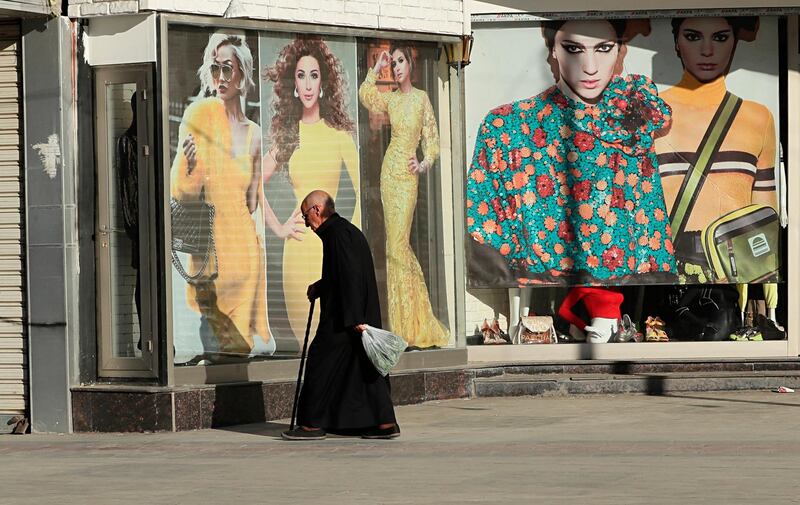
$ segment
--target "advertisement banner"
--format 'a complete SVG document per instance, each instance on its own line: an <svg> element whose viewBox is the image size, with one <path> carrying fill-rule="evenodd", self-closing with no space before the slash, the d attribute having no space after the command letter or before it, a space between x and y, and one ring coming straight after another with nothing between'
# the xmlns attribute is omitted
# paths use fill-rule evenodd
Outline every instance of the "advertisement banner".
<svg viewBox="0 0 800 505"><path fill-rule="evenodd" d="M446 295L438 279L442 253L437 244L438 210L431 202L439 152L438 123L434 107L437 73L435 44L393 44L375 40L307 34L258 32L179 26L169 29L169 179L172 263L172 310L175 362L184 365L222 363L269 357L296 357L303 340L309 312L308 287L321 278L323 250L320 238L307 227L299 206L314 189L331 194L338 214L363 230L374 253L385 327L406 339L412 349L447 346L451 335L439 318L445 319ZM320 318L316 309L312 332Z"/></svg>
<svg viewBox="0 0 800 505"><path fill-rule="evenodd" d="M288 34L262 34L260 40L261 115L264 121L264 147L263 180L266 198L268 296L270 305L270 320L281 349L297 349L302 342L309 311L308 286L320 279L322 263L322 241L309 229L305 228L300 212L301 201L313 190L321 189L333 197L338 213L361 228L361 194L356 85L356 44L353 38L325 37ZM317 306L315 320L320 316Z"/></svg>
<svg viewBox="0 0 800 505"><path fill-rule="evenodd" d="M467 175L468 280L471 287L508 287L530 285L620 285L775 282L780 277L780 177L776 120L779 116L777 18L748 17L547 21L514 28L487 28L476 31L476 48L467 85L467 115L471 161Z"/></svg>
<svg viewBox="0 0 800 505"><path fill-rule="evenodd" d="M258 67L258 40L254 33L235 31L220 32L195 28L183 28L169 32L170 65L169 69L170 139L170 191L173 299L172 303L175 361L182 362L206 355L237 356L274 353L275 345L270 333L266 311L266 279L263 225L262 154L258 101L259 83L255 72Z"/></svg>

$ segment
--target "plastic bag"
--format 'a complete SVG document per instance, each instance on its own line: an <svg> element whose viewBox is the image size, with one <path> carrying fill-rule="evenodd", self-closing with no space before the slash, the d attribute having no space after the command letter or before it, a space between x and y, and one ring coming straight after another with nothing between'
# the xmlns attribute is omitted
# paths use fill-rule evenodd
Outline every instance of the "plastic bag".
<svg viewBox="0 0 800 505"><path fill-rule="evenodd" d="M367 329L363 331L361 337L364 348L368 357L377 370L382 376L386 376L389 372L398 362L402 354L407 347L407 343L401 337L383 329L375 328L367 325Z"/></svg>

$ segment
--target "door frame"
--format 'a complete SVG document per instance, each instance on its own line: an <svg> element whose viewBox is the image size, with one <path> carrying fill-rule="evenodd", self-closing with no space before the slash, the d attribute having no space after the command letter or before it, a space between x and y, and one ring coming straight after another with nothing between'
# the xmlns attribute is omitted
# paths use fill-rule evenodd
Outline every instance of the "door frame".
<svg viewBox="0 0 800 505"><path fill-rule="evenodd" d="M98 347L97 372L99 378L140 378L157 379L159 374L158 317L154 258L156 258L155 223L155 158L153 154L154 122L153 70L150 64L133 64L98 67L94 68L96 182L95 226L96 305L97 343ZM108 85L135 83L137 92L137 136L139 189L138 193L139 209L139 265L141 306L140 329L142 348L140 357L116 357L112 355L111 310L110 292L111 270L109 258L102 250L108 245L109 217L107 213L109 192L105 188L116 182L110 179L110 165L115 155L112 142L108 137L108 113L106 109L107 89Z"/></svg>

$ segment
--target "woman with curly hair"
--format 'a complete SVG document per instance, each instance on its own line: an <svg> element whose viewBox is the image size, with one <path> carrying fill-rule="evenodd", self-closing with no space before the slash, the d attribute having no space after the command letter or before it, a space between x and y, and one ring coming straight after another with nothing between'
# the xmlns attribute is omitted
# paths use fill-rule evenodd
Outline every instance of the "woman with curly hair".
<svg viewBox="0 0 800 505"><path fill-rule="evenodd" d="M391 126L391 139L382 163L380 185L386 233L388 312L391 330L406 340L410 346L421 348L446 345L449 340L449 332L433 313L422 269L410 245L410 232L417 200L419 175L432 168L439 153L438 127L428 95L413 86L411 77L414 69L413 48L406 46L394 46L389 52L383 51L359 89L359 97L362 104L372 112L388 113ZM399 89L390 93L380 92L376 85L377 77L384 68L390 65ZM424 158L419 161L416 156L416 150L422 140Z"/></svg>
<svg viewBox="0 0 800 505"><path fill-rule="evenodd" d="M286 242L283 255L284 295L289 321L296 335L302 335L308 311L307 287L321 277L322 244L316 236L311 238L311 244L301 244L303 228L299 205L303 198L313 190L323 190L336 199L343 164L355 190L355 207L350 221L360 228L359 157L353 136L355 126L346 109L347 86L343 66L324 41L317 36L299 36L281 50L275 65L265 70L264 77L274 82L272 103L273 115L270 130L270 147L263 159L264 182L266 183L276 170L286 170L292 185L298 207L284 226L283 238L295 238ZM281 226L270 207L266 206L266 223L273 228Z"/></svg>
<svg viewBox="0 0 800 505"><path fill-rule="evenodd" d="M219 353L247 355L257 346L261 353L271 354L276 349L267 324L265 257L264 245L252 216L264 202L261 180L261 128L245 116L242 104L249 91L254 88L252 54L243 36L216 32L209 39L198 75L201 81L201 97L187 107L180 125L178 143L181 148L174 159L171 170L171 196L179 201L203 199L215 208L213 227L215 261L211 259L205 282L186 285L187 299L191 308L199 312L210 327L219 344ZM191 271L202 269L203 258L192 256Z"/></svg>

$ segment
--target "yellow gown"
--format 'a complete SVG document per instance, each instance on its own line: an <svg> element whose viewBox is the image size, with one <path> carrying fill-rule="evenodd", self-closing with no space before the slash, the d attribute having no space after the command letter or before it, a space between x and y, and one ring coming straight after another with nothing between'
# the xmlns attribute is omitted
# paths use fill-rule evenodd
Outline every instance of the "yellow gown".
<svg viewBox="0 0 800 505"><path fill-rule="evenodd" d="M323 119L311 124L299 121L299 146L289 158L288 171L298 206L311 191L319 189L328 193L336 200L343 162L355 189L355 207L351 222L360 229L361 223L360 209L359 156L353 137L349 132L338 130L327 125ZM308 286L320 279L322 264L322 243L315 233L304 234L304 241L286 240L283 256L283 274L284 294L289 322L296 338L301 341L305 331L309 307L307 292ZM314 320L319 321L319 304L316 305Z"/></svg>
<svg viewBox="0 0 800 505"><path fill-rule="evenodd" d="M245 144L239 147L241 154L233 156L232 135L222 102L216 98L206 98L191 104L186 110L179 129L178 152L171 168L171 196L179 200L196 200L203 191L206 201L215 207L214 229L215 252L218 266L216 279L201 285L186 284L187 304L194 310L205 316L220 345L220 351L225 353L248 354L254 347L254 336L258 335L267 343L270 338L267 322L265 252L262 239L256 231L255 222L248 208L246 194L252 179L253 158L250 149L259 126L249 121ZM193 171L189 175L187 161L180 147L189 133L194 136L197 152L197 162ZM200 259L192 257L190 268L193 273L200 267ZM209 274L213 273L215 261L211 257ZM264 202L259 183L259 202Z"/></svg>
<svg viewBox="0 0 800 505"><path fill-rule="evenodd" d="M447 345L449 341L449 331L433 314L428 292L421 267L410 245L409 239L418 192L418 176L408 171L408 159L415 155L417 147L422 139L424 158L430 168L439 154L439 142L438 129L430 100L424 91L414 88L408 94L399 91L382 93L375 85L377 74L370 69L367 76L359 91L360 102L369 110L378 113L388 112L391 125L391 139L382 163L380 180L381 197L384 213L386 237L388 312L391 331L401 336L411 345L422 348Z"/></svg>

